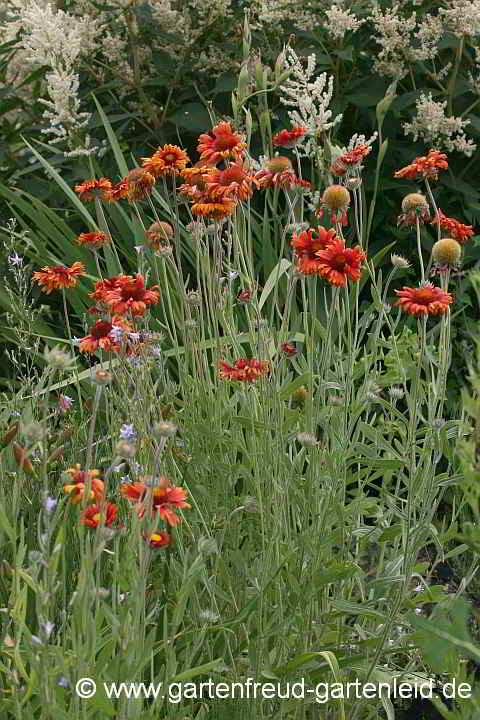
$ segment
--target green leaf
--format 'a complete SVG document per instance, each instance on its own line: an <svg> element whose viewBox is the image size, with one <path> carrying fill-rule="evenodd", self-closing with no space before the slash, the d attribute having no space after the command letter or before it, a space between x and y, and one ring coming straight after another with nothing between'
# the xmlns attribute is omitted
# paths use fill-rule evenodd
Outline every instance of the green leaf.
<svg viewBox="0 0 480 720"><path fill-rule="evenodd" d="M210 117L204 105L198 102L183 104L182 108L168 117L168 121L193 133L205 131L205 128L209 128L211 124Z"/></svg>
<svg viewBox="0 0 480 720"><path fill-rule="evenodd" d="M223 658L217 658L217 659L199 666L194 667L177 674L168 681L169 683L178 682L184 682L192 679L192 678L212 672L225 664Z"/></svg>
<svg viewBox="0 0 480 720"><path fill-rule="evenodd" d="M98 112L103 123L108 138L121 175L125 177L128 173L128 167L115 134L109 120L103 110L103 109L93 93L92 94L93 99L97 107Z"/></svg>
<svg viewBox="0 0 480 720"><path fill-rule="evenodd" d="M291 262L283 257L275 268L271 272L266 282L259 301L259 310L261 310L267 299L270 294L274 288L278 280L291 266Z"/></svg>

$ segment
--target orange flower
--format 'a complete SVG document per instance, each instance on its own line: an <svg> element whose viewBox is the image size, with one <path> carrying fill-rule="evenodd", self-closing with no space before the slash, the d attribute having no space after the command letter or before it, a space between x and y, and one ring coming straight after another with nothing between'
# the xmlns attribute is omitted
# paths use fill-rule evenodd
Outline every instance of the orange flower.
<svg viewBox="0 0 480 720"><path fill-rule="evenodd" d="M111 503L107 503L102 506L98 504L87 505L81 516L82 523L87 526L92 528L96 528L103 523L105 527L111 527L117 521L117 506Z"/></svg>
<svg viewBox="0 0 480 720"><path fill-rule="evenodd" d="M302 274L314 274L320 272L320 266L322 262L317 255L318 251L324 249L337 238L335 229L327 230L320 226L317 230L312 230L304 231L298 235L293 234L291 244L295 251L296 257L296 271ZM316 232L316 237L313 236Z"/></svg>
<svg viewBox="0 0 480 720"><path fill-rule="evenodd" d="M70 495L72 504L78 504L83 500L87 485L91 484L90 490L88 494L88 500L102 500L104 496L104 483L99 479L100 471L95 469L83 472L80 468L80 464L76 464L74 468L69 468L64 472L71 475L71 482L64 484L64 492Z"/></svg>
<svg viewBox="0 0 480 720"><path fill-rule="evenodd" d="M470 240L473 235L473 226L460 223L460 222L452 218L447 218L439 208L438 214L431 222L432 225L440 224L440 228L447 230L450 237L456 240L461 244L464 244Z"/></svg>
<svg viewBox="0 0 480 720"><path fill-rule="evenodd" d="M308 188L312 186L308 181L300 180L296 175L289 159L282 156L277 156L269 160L264 168L256 173L255 177L261 188L265 188L277 186L287 189L295 185Z"/></svg>
<svg viewBox="0 0 480 720"><path fill-rule="evenodd" d="M110 333L114 327L121 327L125 332L132 331L132 326L120 317L114 317L111 322L103 321L99 319L96 322L90 329L90 334L81 339L79 343L79 351L93 354L100 348L107 352L119 350L119 344L111 337Z"/></svg>
<svg viewBox="0 0 480 720"><path fill-rule="evenodd" d="M244 382L252 382L257 380L266 375L269 367L268 362L259 361L254 358L243 358L236 361L233 367L224 361L220 361L219 366L219 378L226 379L236 380Z"/></svg>
<svg viewBox="0 0 480 720"><path fill-rule="evenodd" d="M352 150L345 153L338 157L334 162L331 168L331 170L335 175L340 176L351 173L357 169L361 169L360 167L365 157L370 153L372 148L365 144L360 144Z"/></svg>
<svg viewBox="0 0 480 720"><path fill-rule="evenodd" d="M145 513L145 508L151 502L152 512L155 516L156 513L169 524L173 526L181 522L180 518L171 507L189 508L191 507L186 501L187 495L186 491L180 487L171 487L168 480L164 475L157 479L159 484L151 489L144 482L124 483L120 484L120 492L123 497L139 504L137 514L141 519ZM151 494L150 497L146 494L150 490Z"/></svg>
<svg viewBox="0 0 480 720"><path fill-rule="evenodd" d="M230 122L221 122L214 127L207 133L199 135L197 151L200 155L200 160L206 160L212 164L228 157L243 158L245 150L247 146L242 137L233 131Z"/></svg>
<svg viewBox="0 0 480 720"><path fill-rule="evenodd" d="M171 544L171 538L167 531L156 531L151 533L145 534L142 535L143 539L152 547L162 547L167 546Z"/></svg>
<svg viewBox="0 0 480 720"><path fill-rule="evenodd" d="M121 199L128 197L129 190L127 178L124 178L119 182L112 186L111 190L106 194L105 199L111 202L115 202Z"/></svg>
<svg viewBox="0 0 480 720"><path fill-rule="evenodd" d="M93 297L99 295L94 299L99 299L107 305L112 313L122 315L130 312L134 315L142 315L147 311L147 306L158 303L160 298L159 293L157 290L158 286L153 286L149 290L145 289L145 282L144 278L140 273L133 276L119 276L115 279L116 285L113 289L96 291L90 295Z"/></svg>
<svg viewBox="0 0 480 720"><path fill-rule="evenodd" d="M129 172L125 179L127 187L126 192L129 201L132 202L145 199L150 194L155 182L154 176L144 168L136 168Z"/></svg>
<svg viewBox="0 0 480 720"><path fill-rule="evenodd" d="M394 178L416 179L418 175L425 179L437 179L439 170L448 168L447 155L435 150L430 150L427 156L417 157L413 163L394 173Z"/></svg>
<svg viewBox="0 0 480 720"><path fill-rule="evenodd" d="M215 200L224 198L226 199L245 200L252 195L253 191L252 184L258 186L258 182L252 175L250 171L246 170L242 162L237 161L229 165L226 169L222 170L215 169L211 174L206 175L205 179L206 187L206 193Z"/></svg>
<svg viewBox="0 0 480 720"><path fill-rule="evenodd" d="M208 197L202 197L200 201L193 204L191 208L192 214L196 216L199 215L205 218L217 220L222 219L234 213L236 206L235 202L226 198L222 198L215 201L209 201Z"/></svg>
<svg viewBox="0 0 480 720"><path fill-rule="evenodd" d="M162 147L159 147L152 157L146 158L142 158L142 167L150 173L156 179L163 176L176 176L182 173L189 160L187 153L179 147L175 145L171 145L167 144Z"/></svg>
<svg viewBox="0 0 480 720"><path fill-rule="evenodd" d="M448 307L453 301L452 296L448 293L440 288L436 287L431 283L428 282L419 288L411 288L405 287L401 290L394 290L399 297L395 304L400 307L407 313L415 316L426 315L444 314L448 312Z"/></svg>
<svg viewBox="0 0 480 720"><path fill-rule="evenodd" d="M181 174L184 179L184 183L178 188L178 192L182 195L189 197L197 201L201 201L207 188L206 181L208 174L214 172L215 168L209 165L204 161L198 161L193 167L184 169Z"/></svg>
<svg viewBox="0 0 480 720"><path fill-rule="evenodd" d="M106 199L112 188L112 183L110 179L106 178L102 178L97 180L95 179L85 181L75 186L75 191L79 196L80 199L86 202L93 200L97 197L101 199Z"/></svg>
<svg viewBox="0 0 480 720"><path fill-rule="evenodd" d="M276 147L292 148L299 143L308 131L308 128L304 126L295 126L290 131L285 129L278 133L273 138L273 145L278 146Z"/></svg>
<svg viewBox="0 0 480 720"><path fill-rule="evenodd" d="M329 244L327 248L316 253L320 259L319 274L330 283L337 286L346 286L348 276L354 281L358 281L360 277L361 263L366 257L362 249L358 246L354 248L346 248L343 239L336 239L333 243Z"/></svg>
<svg viewBox="0 0 480 720"><path fill-rule="evenodd" d="M54 290L61 288L72 288L76 286L77 281L77 277L85 274L85 266L80 262L75 262L70 268L61 266L42 267L42 271L33 272L33 279L37 281L39 285L44 287L44 293L49 294Z"/></svg>
<svg viewBox="0 0 480 720"><path fill-rule="evenodd" d="M75 242L81 246L91 247L95 249L106 245L110 242L110 238L103 232L89 232L87 233L81 233L77 238Z"/></svg>

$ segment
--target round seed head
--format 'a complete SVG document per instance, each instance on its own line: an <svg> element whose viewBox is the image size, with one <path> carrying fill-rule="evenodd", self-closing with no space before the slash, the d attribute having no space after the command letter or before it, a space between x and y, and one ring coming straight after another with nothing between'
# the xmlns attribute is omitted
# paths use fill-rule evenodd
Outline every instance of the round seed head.
<svg viewBox="0 0 480 720"><path fill-rule="evenodd" d="M439 265L450 267L453 267L459 264L462 252L461 245L455 240L451 238L444 238L435 243L432 249L433 260Z"/></svg>
<svg viewBox="0 0 480 720"><path fill-rule="evenodd" d="M321 201L322 204L331 211L344 211L350 206L350 194L346 187L342 185L335 184L326 188L322 196Z"/></svg>
<svg viewBox="0 0 480 720"><path fill-rule="evenodd" d="M289 158L284 156L277 156L270 159L267 163L267 169L273 174L280 173L285 171L291 169L292 166Z"/></svg>
<svg viewBox="0 0 480 720"><path fill-rule="evenodd" d="M428 203L426 199L422 194L418 193L410 193L403 198L402 203L402 211L405 213L414 213L414 215L417 211L420 213L423 211L428 210Z"/></svg>

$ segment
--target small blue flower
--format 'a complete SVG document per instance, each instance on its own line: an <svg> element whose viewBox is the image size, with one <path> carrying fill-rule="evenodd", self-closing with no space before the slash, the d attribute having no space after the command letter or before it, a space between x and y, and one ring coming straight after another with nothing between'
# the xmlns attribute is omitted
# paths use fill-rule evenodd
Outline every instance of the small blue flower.
<svg viewBox="0 0 480 720"><path fill-rule="evenodd" d="M137 434L134 428L133 424L122 424L120 431L120 439L129 440L136 440Z"/></svg>
<svg viewBox="0 0 480 720"><path fill-rule="evenodd" d="M13 256L9 256L8 259L8 263L10 266L21 265L23 264L23 258L18 256L16 252Z"/></svg>
<svg viewBox="0 0 480 720"><path fill-rule="evenodd" d="M114 325L111 330L109 334L110 337L116 342L121 342L123 339L125 334L123 328L119 326Z"/></svg>
<svg viewBox="0 0 480 720"><path fill-rule="evenodd" d="M57 499L49 496L44 500L44 508L48 514L52 513L55 509L57 504Z"/></svg>

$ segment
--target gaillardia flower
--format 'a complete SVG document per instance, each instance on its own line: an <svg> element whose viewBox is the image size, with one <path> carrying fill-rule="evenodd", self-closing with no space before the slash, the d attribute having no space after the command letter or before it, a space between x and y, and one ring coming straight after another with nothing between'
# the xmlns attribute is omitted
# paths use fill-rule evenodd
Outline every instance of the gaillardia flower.
<svg viewBox="0 0 480 720"><path fill-rule="evenodd" d="M197 151L200 155L200 160L206 160L209 164L214 164L225 158L232 157L236 159L242 159L247 146L242 137L233 131L230 122L221 122L214 127L207 133L199 135Z"/></svg>
<svg viewBox="0 0 480 720"><path fill-rule="evenodd" d="M361 267L361 263L366 257L362 249L358 246L354 248L346 248L343 239L336 239L333 243L329 244L326 249L318 251L316 254L320 261L318 272L325 280L336 286L345 286L349 277L354 281L358 281L360 277Z"/></svg>
<svg viewBox="0 0 480 720"><path fill-rule="evenodd" d="M296 259L296 272L303 274L316 274L320 272L320 266L322 261L317 257L317 252L324 249L337 238L335 229L327 230L321 226L317 230L306 230L299 234L293 234L291 244L295 251Z"/></svg>
<svg viewBox="0 0 480 720"><path fill-rule="evenodd" d="M143 539L152 547L162 547L167 546L171 544L171 538L167 531L158 531L158 530L150 533L146 533L142 535Z"/></svg>
<svg viewBox="0 0 480 720"><path fill-rule="evenodd" d="M93 354L99 349L109 352L114 351L118 352L119 346L112 335L112 329L117 327L121 329L125 332L132 331L133 329L130 324L125 321L122 317L114 317L111 322L104 321L99 319L90 329L89 334L80 340L78 348L82 352Z"/></svg>
<svg viewBox="0 0 480 720"><path fill-rule="evenodd" d="M204 161L199 161L192 167L184 169L181 174L185 182L178 188L178 192L182 195L189 197L193 200L199 200L203 197L207 189L206 180L209 174L213 173L216 168Z"/></svg>
<svg viewBox="0 0 480 720"><path fill-rule="evenodd" d="M295 147L301 141L308 131L308 128L304 126L296 126L289 130L284 129L273 137L273 145L277 147L283 147L287 149Z"/></svg>
<svg viewBox="0 0 480 720"><path fill-rule="evenodd" d="M473 235L473 226L464 224L452 218L446 217L440 209L439 210L435 217L431 222L432 225L440 225L440 227L448 232L449 236L461 244L464 244L470 240Z"/></svg>
<svg viewBox="0 0 480 720"><path fill-rule="evenodd" d="M110 239L105 232L89 232L87 233L81 233L75 241L78 245L90 248L96 249L105 246L110 242Z"/></svg>
<svg viewBox="0 0 480 720"><path fill-rule="evenodd" d="M348 190L344 185L334 184L326 188L321 197L320 202L320 206L315 213L319 218L323 217L324 210L328 211L331 221L346 224L347 220L347 213L350 203L350 194Z"/></svg>
<svg viewBox="0 0 480 720"><path fill-rule="evenodd" d="M155 183L155 179L153 175L144 168L135 168L129 172L125 179L127 186L127 197L130 202L142 200L146 198L150 194Z"/></svg>
<svg viewBox="0 0 480 720"><path fill-rule="evenodd" d="M148 306L159 302L160 296L157 290L158 286L153 286L149 290L145 289L145 279L140 273L133 276L119 276L116 280L116 285L113 289L104 291L102 296L98 298L107 305L112 313L122 315L130 312L136 316L145 314Z"/></svg>
<svg viewBox="0 0 480 720"><path fill-rule="evenodd" d="M166 247L171 247L170 242L174 235L173 227L168 222L162 221L159 221L152 223L146 232L146 243L149 248L155 251L163 249Z"/></svg>
<svg viewBox="0 0 480 720"><path fill-rule="evenodd" d="M84 525L92 528L96 528L103 523L105 527L112 527L117 519L117 506L112 503L105 503L104 505L96 504L88 505L83 512L81 518Z"/></svg>
<svg viewBox="0 0 480 720"><path fill-rule="evenodd" d="M427 282L422 286L418 288L413 288L405 287L401 290L394 290L399 297L395 304L407 313L416 316L427 315L446 314L449 306L453 300L452 296L447 292L438 287L434 287L432 283Z"/></svg>
<svg viewBox="0 0 480 720"><path fill-rule="evenodd" d="M77 282L77 277L85 274L85 266L80 262L75 262L71 267L55 266L45 267L40 271L33 273L33 279L37 281L47 295L54 290L62 288L72 288L76 286Z"/></svg>
<svg viewBox="0 0 480 720"><path fill-rule="evenodd" d="M176 176L181 174L189 161L187 153L178 146L167 144L162 147L159 147L152 157L146 158L142 158L142 167L152 175L156 179L163 176Z"/></svg>
<svg viewBox="0 0 480 720"><path fill-rule="evenodd" d="M210 174L206 175L206 194L214 199L221 198L237 200L245 200L251 196L253 192L252 184L258 186L258 182L249 170L244 167L243 162L239 161L230 164L225 170L216 169Z"/></svg>
<svg viewBox="0 0 480 720"><path fill-rule="evenodd" d="M277 186L286 189L296 186L310 188L312 183L302 180L297 177L289 159L284 156L276 156L267 161L266 166L256 173L255 177L261 188L265 188Z"/></svg>
<svg viewBox="0 0 480 720"><path fill-rule="evenodd" d="M410 193L403 198L402 203L402 212L397 219L397 226L401 224L408 226L415 226L418 218L419 224L424 224L425 221L429 219L429 206L425 197L419 193Z"/></svg>
<svg viewBox="0 0 480 720"><path fill-rule="evenodd" d="M176 525L181 522L180 518L171 507L190 508L191 506L186 502L187 494L184 488L178 487L171 487L167 478L162 475L159 479L159 485L151 488L144 482L124 483L120 484L120 492L122 496L131 501L138 504L138 515L141 519L149 507L151 502L151 508L154 515L158 513L159 517L172 526Z"/></svg>
<svg viewBox="0 0 480 720"><path fill-rule="evenodd" d="M348 175L353 173L357 173L361 170L361 166L364 159L371 151L372 148L368 145L364 144L359 144L358 146L336 158L332 165L331 169L332 173L338 176Z"/></svg>
<svg viewBox="0 0 480 720"><path fill-rule="evenodd" d="M96 199L94 198L106 199L112 188L112 183L110 179L106 178L102 178L100 179L94 179L85 181L75 186L75 191L79 196L80 199L87 202Z"/></svg>
<svg viewBox="0 0 480 720"><path fill-rule="evenodd" d="M104 496L104 483L99 479L100 471L96 469L89 470L88 472L80 469L80 464L76 464L75 467L67 469L65 473L70 475L70 482L64 484L64 492L70 495L71 501L74 505L82 502L85 494L87 485L91 485L88 495L88 500L102 500Z"/></svg>
<svg viewBox="0 0 480 720"><path fill-rule="evenodd" d="M432 252L432 257L434 262L443 269L456 268L460 262L462 251L461 245L454 238L444 238L439 240L433 245Z"/></svg>
<svg viewBox="0 0 480 720"><path fill-rule="evenodd" d="M194 216L200 216L207 219L219 220L233 214L236 208L236 202L225 197L214 200L209 199L208 196L205 196L198 201L194 203L191 208L191 211Z"/></svg>
<svg viewBox="0 0 480 720"><path fill-rule="evenodd" d="M227 379L245 382L252 382L258 380L267 374L269 367L268 362L260 361L254 358L242 358L237 360L233 366L224 361L220 361L219 366L219 377L222 379Z"/></svg>
<svg viewBox="0 0 480 720"><path fill-rule="evenodd" d="M417 157L413 163L394 173L394 178L415 179L419 176L425 179L432 179L436 180L440 169L448 169L447 155L435 150L430 150L427 156Z"/></svg>

